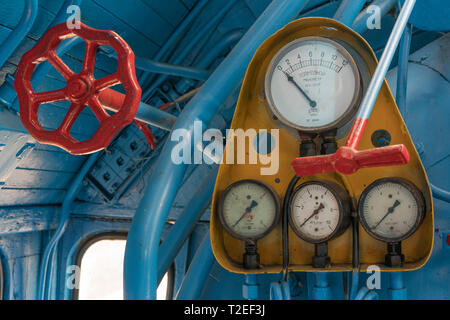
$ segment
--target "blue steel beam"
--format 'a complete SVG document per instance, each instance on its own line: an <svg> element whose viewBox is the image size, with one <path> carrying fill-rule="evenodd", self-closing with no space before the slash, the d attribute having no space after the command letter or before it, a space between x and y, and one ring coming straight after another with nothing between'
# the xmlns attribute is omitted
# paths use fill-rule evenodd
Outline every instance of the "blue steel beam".
<svg viewBox="0 0 450 320"><path fill-rule="evenodd" d="M351 26L353 22L356 18L362 9L364 5L366 2L366 0L342 0L341 4L340 5L333 18L334 19L348 26Z"/></svg>
<svg viewBox="0 0 450 320"><path fill-rule="evenodd" d="M13 79L9 78L4 83L0 88L0 102L4 104L9 107L12 107L15 111L19 112L19 106L16 93L14 88ZM80 5L83 0L66 0L51 23L50 27L62 23L66 21L68 17L67 8L72 5ZM50 70L51 66L49 62L45 62L38 65L31 79L33 87L38 87ZM64 41L59 45L56 51L59 56L63 55L66 52L72 48L76 45L83 42L83 39L76 37L65 41Z"/></svg>
<svg viewBox="0 0 450 320"><path fill-rule="evenodd" d="M135 64L136 68L153 73L157 73L186 78L200 80L205 80L209 77L210 73L206 70L169 64L167 63L159 62L149 59L139 57L135 57Z"/></svg>
<svg viewBox="0 0 450 320"><path fill-rule="evenodd" d="M169 268L176 256L178 252L182 247L186 240L192 232L197 222L210 203L215 184L218 169L216 168L209 174L196 193L189 202L184 211L177 220L175 224L171 229L166 238L159 247L158 262L158 283L160 282Z"/></svg>
<svg viewBox="0 0 450 320"><path fill-rule="evenodd" d="M0 67L1 69L6 61L10 56L17 48L28 33L33 25L37 15L38 9L38 0L25 0L24 8L22 16L17 26L11 32L5 41L1 44L0 48Z"/></svg>
<svg viewBox="0 0 450 320"><path fill-rule="evenodd" d="M148 182L148 186L134 217L127 241L124 266L124 295L126 299L155 299L157 284L157 259L160 240L163 227L178 189L183 178L187 165L174 163L171 158L172 149L178 142L168 140L164 146ZM200 121L207 124L236 87L243 77L246 69L255 51L264 40L287 23L296 17L305 4L307 0L300 0L293 2L289 0L274 0L267 8L202 87L193 99L188 103L179 117L173 129L186 129L189 134L181 143L190 148L198 143L199 137L194 137L194 121Z"/></svg>
<svg viewBox="0 0 450 320"><path fill-rule="evenodd" d="M201 244L197 250L176 296L176 300L193 300L198 299L204 284L207 279L212 266L215 260L212 250L210 240L210 233L207 231Z"/></svg>
<svg viewBox="0 0 450 320"><path fill-rule="evenodd" d="M197 33L189 43L185 46L181 52L177 54L172 64L180 64L185 59L195 46L198 46L201 41L206 41L205 34L213 29L216 25L226 14L236 2L238 0L230 0L225 6L202 27L200 32ZM149 89L143 92L143 100L145 101L152 95L153 91L161 85L167 77L163 75L155 80L151 85Z"/></svg>
<svg viewBox="0 0 450 320"><path fill-rule="evenodd" d="M200 0L187 16L172 34L162 47L158 52L154 58L154 60L160 61L164 61L165 56L169 53L171 48L173 44L181 35L185 30L199 14L208 2L208 0ZM140 81L143 87L146 85L151 74L150 72L145 72L141 78Z"/></svg>

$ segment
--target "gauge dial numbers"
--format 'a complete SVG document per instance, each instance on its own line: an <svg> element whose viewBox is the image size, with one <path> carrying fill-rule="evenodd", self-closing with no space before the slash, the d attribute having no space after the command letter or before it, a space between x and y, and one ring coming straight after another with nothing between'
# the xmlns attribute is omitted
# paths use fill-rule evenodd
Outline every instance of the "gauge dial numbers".
<svg viewBox="0 0 450 320"><path fill-rule="evenodd" d="M280 203L278 198L274 191L267 185L257 180L240 180L228 186L222 194L219 201L218 210L219 219L225 230L234 237L241 240L256 240L261 238L268 234L276 225L279 219L279 211Z"/></svg>
<svg viewBox="0 0 450 320"><path fill-rule="evenodd" d="M322 37L306 37L292 41L281 49L272 60L265 81L265 90L268 103L271 111L283 124L303 132L312 132L317 133L341 127L352 118L358 107L361 94L361 83L359 71L352 57L344 47L335 41Z"/></svg>
<svg viewBox="0 0 450 320"><path fill-rule="evenodd" d="M396 242L404 240L414 233L418 228L423 220L425 213L424 197L415 185L405 179L397 178L383 178L374 182L365 189L360 198L358 208L361 223L365 230L373 237L379 240L387 242Z"/></svg>
<svg viewBox="0 0 450 320"><path fill-rule="evenodd" d="M299 186L293 193L290 208L289 220L292 228L297 235L302 239L311 243L323 243L344 232L349 225L350 221L350 199L346 191L341 187L335 183L327 181L309 181Z"/></svg>

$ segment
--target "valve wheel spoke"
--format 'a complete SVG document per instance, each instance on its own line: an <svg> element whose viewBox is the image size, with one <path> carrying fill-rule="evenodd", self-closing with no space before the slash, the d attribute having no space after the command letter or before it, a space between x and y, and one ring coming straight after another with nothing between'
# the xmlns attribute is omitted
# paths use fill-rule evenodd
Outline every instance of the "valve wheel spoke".
<svg viewBox="0 0 450 320"><path fill-rule="evenodd" d="M70 130L79 115L83 110L85 106L81 103L78 103L72 102L70 107L63 121L57 130L57 131L61 132L65 137L70 136Z"/></svg>
<svg viewBox="0 0 450 320"><path fill-rule="evenodd" d="M47 58L49 63L67 80L69 80L74 74L74 73L62 60L56 53L55 51L51 51L48 56Z"/></svg>
<svg viewBox="0 0 450 320"><path fill-rule="evenodd" d="M38 104L54 102L61 101L66 99L66 95L64 89L59 89L57 90L49 91L45 92L33 93L33 101Z"/></svg>
<svg viewBox="0 0 450 320"><path fill-rule="evenodd" d="M100 102L99 101L97 96L95 96L88 100L88 105L91 109L99 121L101 123L105 121L110 117L109 115L102 106Z"/></svg>
<svg viewBox="0 0 450 320"><path fill-rule="evenodd" d="M102 91L103 90L107 88L121 83L121 80L120 80L118 75L117 72L116 73L109 75L103 78L101 78L95 81L95 84L94 84L96 92Z"/></svg>
<svg viewBox="0 0 450 320"><path fill-rule="evenodd" d="M88 42L86 42L85 53L85 55L83 63L82 72L89 74L93 74L94 72L96 54L98 46L96 43Z"/></svg>

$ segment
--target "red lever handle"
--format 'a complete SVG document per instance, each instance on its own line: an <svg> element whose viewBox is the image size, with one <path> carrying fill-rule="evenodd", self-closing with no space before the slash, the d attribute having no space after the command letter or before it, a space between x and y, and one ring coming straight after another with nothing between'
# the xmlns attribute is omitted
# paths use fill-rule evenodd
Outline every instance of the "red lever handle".
<svg viewBox="0 0 450 320"><path fill-rule="evenodd" d="M18 66L15 81L15 88L19 99L21 121L30 134L39 142L58 146L73 154L88 154L107 147L116 134L133 120L138 108L141 96L141 90L136 79L134 61L134 53L125 41L116 32L93 29L81 23L79 29L68 29L65 22L49 29L37 44L31 50L24 54ZM31 78L36 65L47 60L67 80L67 86L59 90L37 93L32 91ZM78 74L73 72L56 54L56 49L62 40L77 36L82 38L86 44L82 71ZM54 131L44 129L38 121L38 109L42 103L68 100L71 104L69 109L61 125ZM87 105L92 110L100 123L99 127L92 137L86 141L78 141L70 135L70 131L77 118ZM118 67L115 73L100 79L94 79L95 56L98 46L110 46L117 52L118 60ZM108 88L121 83L126 93L121 104L117 106L117 113L110 115L104 110L99 100L99 93Z"/></svg>
<svg viewBox="0 0 450 320"><path fill-rule="evenodd" d="M361 151L345 146L340 147L335 154L321 156L303 157L295 158L292 162L292 167L298 176L305 176L322 173L337 172L344 174L350 174L355 173L358 169L363 168L384 166L399 165L409 163L409 153L404 145L394 145L385 147Z"/></svg>

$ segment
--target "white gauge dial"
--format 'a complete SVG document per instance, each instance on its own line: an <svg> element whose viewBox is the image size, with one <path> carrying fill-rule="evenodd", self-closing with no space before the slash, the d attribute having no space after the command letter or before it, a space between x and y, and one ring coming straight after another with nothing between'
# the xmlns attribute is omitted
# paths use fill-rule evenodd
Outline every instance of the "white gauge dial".
<svg viewBox="0 0 450 320"><path fill-rule="evenodd" d="M222 195L219 207L219 216L222 223L226 230L233 236L240 239L251 239L255 240L261 238L273 229L278 219L279 203L277 198L273 191L267 186L260 182L255 180L242 180L231 185L226 189Z"/></svg>
<svg viewBox="0 0 450 320"><path fill-rule="evenodd" d="M359 71L353 59L343 46L332 40L321 37L308 37L295 40L283 47L273 59L266 77L265 88L267 100L272 111L279 120L289 126L304 132L320 132L340 127L350 120L356 111L361 89Z"/></svg>
<svg viewBox="0 0 450 320"><path fill-rule="evenodd" d="M408 237L417 229L423 218L424 214L424 208L423 197L419 190L411 183L405 180L396 178L390 179L380 179L369 186L362 194L359 205L359 212L362 225L371 235L380 240L388 242L400 241Z"/></svg>
<svg viewBox="0 0 450 320"><path fill-rule="evenodd" d="M301 185L292 196L290 218L291 225L296 233L303 239L310 242L317 243L324 242L328 240L339 231L342 226L344 211L343 201L348 201L345 199L339 199L339 195L330 184L321 182L312 182Z"/></svg>

